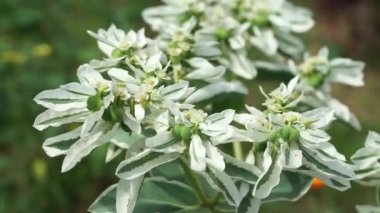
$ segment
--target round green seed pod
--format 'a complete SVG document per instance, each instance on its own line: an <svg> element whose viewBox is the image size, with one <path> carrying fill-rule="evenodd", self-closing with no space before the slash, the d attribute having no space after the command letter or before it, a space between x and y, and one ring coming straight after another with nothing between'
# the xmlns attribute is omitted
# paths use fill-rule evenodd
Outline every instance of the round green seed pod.
<svg viewBox="0 0 380 213"><path fill-rule="evenodd" d="M104 103L101 97L97 95L90 97L87 99L87 108L91 111L95 112L100 110L104 105Z"/></svg>

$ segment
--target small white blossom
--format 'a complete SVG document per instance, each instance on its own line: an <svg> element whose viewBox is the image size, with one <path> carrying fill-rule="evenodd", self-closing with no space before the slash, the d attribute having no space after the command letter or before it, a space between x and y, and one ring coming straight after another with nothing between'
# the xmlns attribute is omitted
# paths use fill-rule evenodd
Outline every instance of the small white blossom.
<svg viewBox="0 0 380 213"><path fill-rule="evenodd" d="M115 25L111 25L107 30L101 29L96 33L89 31L88 32L91 36L97 39L99 48L110 58L115 57L120 57L120 55L114 51L116 50L119 51L124 52L128 51L132 49L136 49L137 50L142 48L147 45L148 41L145 35L145 30L141 29L137 32L132 30L126 33L122 30L118 29Z"/></svg>
<svg viewBox="0 0 380 213"><path fill-rule="evenodd" d="M316 108L319 107L329 107L335 110L337 117L348 123L357 129L360 129L360 124L355 115L351 112L347 106L331 96L331 83L339 83L354 86L363 86L363 72L364 66L363 62L353 61L349 59L338 58L330 60L328 57L328 48L324 48L319 51L318 56L310 56L306 53L304 62L297 67L293 62L290 63L290 67L293 73L300 76L301 82L296 88L304 93L304 97L302 102Z"/></svg>

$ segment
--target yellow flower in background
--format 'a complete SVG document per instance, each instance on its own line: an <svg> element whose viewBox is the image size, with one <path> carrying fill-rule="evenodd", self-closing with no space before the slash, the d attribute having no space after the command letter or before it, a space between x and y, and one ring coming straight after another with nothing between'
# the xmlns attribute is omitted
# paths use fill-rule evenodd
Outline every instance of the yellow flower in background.
<svg viewBox="0 0 380 213"><path fill-rule="evenodd" d="M3 63L17 64L21 64L25 62L27 58L28 57L24 54L20 52L12 51L7 51L0 53L0 62Z"/></svg>
<svg viewBox="0 0 380 213"><path fill-rule="evenodd" d="M47 173L47 165L45 161L41 159L35 159L32 166L33 170L34 177L39 181L41 182L44 181Z"/></svg>
<svg viewBox="0 0 380 213"><path fill-rule="evenodd" d="M39 44L33 47L32 51L32 55L35 57L45 57L50 56L52 52L52 48L49 44L43 43L41 44Z"/></svg>

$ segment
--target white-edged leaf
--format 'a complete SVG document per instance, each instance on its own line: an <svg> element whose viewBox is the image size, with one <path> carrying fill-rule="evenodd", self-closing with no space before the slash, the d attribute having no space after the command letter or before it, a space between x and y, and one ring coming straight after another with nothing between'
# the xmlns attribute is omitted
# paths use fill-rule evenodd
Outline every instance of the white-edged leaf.
<svg viewBox="0 0 380 213"><path fill-rule="evenodd" d="M335 176L330 175L321 173L321 172L309 170L301 169L297 170L294 170L294 172L307 175L318 179L320 180L329 187L339 191L345 191L351 187L350 181L344 178L342 178Z"/></svg>
<svg viewBox="0 0 380 213"><path fill-rule="evenodd" d="M358 213L379 213L380 211L380 207L378 206L363 205L360 205L356 206L356 211L357 209Z"/></svg>
<svg viewBox="0 0 380 213"><path fill-rule="evenodd" d="M183 145L179 143L180 141L178 138L174 137L172 133L170 132L164 132L157 134L154 136L147 139L146 142L147 147L148 147L155 151L159 152L163 152L167 153L174 152L181 150L183 149L181 149L175 148L178 147L174 145L178 145L181 146Z"/></svg>
<svg viewBox="0 0 380 213"><path fill-rule="evenodd" d="M85 117L89 115L91 112L86 109L72 109L60 112L49 109L49 110L46 111L37 116L33 125L33 127L41 131L49 127L57 127L62 125L65 124L83 121Z"/></svg>
<svg viewBox="0 0 380 213"><path fill-rule="evenodd" d="M249 187L249 190L245 197L243 198L238 207L236 211L238 213L258 213L261 203L261 199L257 198L255 198L251 192L253 190L253 186Z"/></svg>
<svg viewBox="0 0 380 213"><path fill-rule="evenodd" d="M117 124L113 125L113 126L107 123L101 122L95 127L94 131L83 137L73 144L68 151L63 162L62 167L62 172L66 172L73 168L77 163L81 161L82 158L88 155L96 148L104 144L109 141L109 140L120 126Z"/></svg>
<svg viewBox="0 0 380 213"><path fill-rule="evenodd" d="M340 160L327 160L324 158L320 157L320 153L316 152L315 150L311 150L305 147L302 146L300 147L303 151L303 157L304 165L313 170L328 174L329 175L340 177L349 180L354 178L355 174L350 166L344 162Z"/></svg>
<svg viewBox="0 0 380 213"><path fill-rule="evenodd" d="M194 206L198 204L199 202L192 188L187 185L183 183L178 181L168 180L164 178L158 177L153 177L151 178L146 178L143 185L139 196L138 203L157 203L165 205L169 205L184 208Z"/></svg>
<svg viewBox="0 0 380 213"><path fill-rule="evenodd" d="M165 100L178 100L182 98L186 93L188 88L189 83L186 81L181 81L180 83L168 86L162 89L161 93L161 97Z"/></svg>
<svg viewBox="0 0 380 213"><path fill-rule="evenodd" d="M57 111L65 111L71 109L86 108L87 104L87 100L88 96L87 96L71 93L63 89L58 88L60 89L48 90L44 91L38 94L34 99L36 103L41 105L47 108Z"/></svg>
<svg viewBox="0 0 380 213"><path fill-rule="evenodd" d="M283 166L281 162L282 154L283 153L277 152L273 152L272 156L267 150L264 154L264 164L268 164L269 166L263 174L260 178L255 186L253 193L253 194L256 198L263 199L269 196L270 193L273 188L279 184L280 180L280 176L282 172ZM266 149L268 150L269 148Z"/></svg>
<svg viewBox="0 0 380 213"><path fill-rule="evenodd" d="M111 161L121 154L124 150L125 149L118 148L115 144L111 143L110 143L108 147L106 155L106 159L105 162L107 163Z"/></svg>
<svg viewBox="0 0 380 213"><path fill-rule="evenodd" d="M251 184L255 184L258 180L261 175L262 172L254 165L249 164L243 161L240 161L224 153L222 153L226 164L224 172L228 174L230 176L237 179L246 181L247 182Z"/></svg>
<svg viewBox="0 0 380 213"><path fill-rule="evenodd" d="M188 97L185 101L185 103L198 103L204 101L206 101L218 95L233 93L243 94L247 94L248 91L246 87L240 82L236 81L231 82L227 82L221 81L223 82L216 82L208 85L202 88L200 88Z"/></svg>
<svg viewBox="0 0 380 213"><path fill-rule="evenodd" d="M81 127L79 127L73 130L53 137L46 139L43 144L43 148L47 155L51 157L55 157L57 156L66 154L69 149L74 142L80 137Z"/></svg>
<svg viewBox="0 0 380 213"><path fill-rule="evenodd" d="M210 186L214 188L216 190L221 192L224 196L226 200L230 205L234 206L238 206L241 200L241 197L239 191L236 186L234 182L229 175L222 171L220 171L211 167L209 167L204 175L205 179L209 182Z"/></svg>
<svg viewBox="0 0 380 213"><path fill-rule="evenodd" d="M143 176L130 180L120 180L117 185L116 192L116 212L119 213L132 213L134 209L141 186L143 182L144 177Z"/></svg>
<svg viewBox="0 0 380 213"><path fill-rule="evenodd" d="M140 176L144 174L154 168L160 165L167 163L176 159L180 156L180 153L167 153L169 154L164 153L154 152L150 149L145 149L145 150L125 160L119 164L116 171L116 175L120 178L130 180Z"/></svg>
<svg viewBox="0 0 380 213"><path fill-rule="evenodd" d="M117 184L114 184L109 187L99 195L97 199L92 203L88 210L89 212L94 213L116 213L116 203L115 205L116 199L116 192Z"/></svg>
<svg viewBox="0 0 380 213"><path fill-rule="evenodd" d="M272 189L271 193L267 198L263 199L263 203L267 202L282 201L290 201L294 202L301 198L302 196L306 194L310 187L312 183L313 179L312 177L301 174L294 172L287 171L283 171L280 178L280 182L277 186Z"/></svg>

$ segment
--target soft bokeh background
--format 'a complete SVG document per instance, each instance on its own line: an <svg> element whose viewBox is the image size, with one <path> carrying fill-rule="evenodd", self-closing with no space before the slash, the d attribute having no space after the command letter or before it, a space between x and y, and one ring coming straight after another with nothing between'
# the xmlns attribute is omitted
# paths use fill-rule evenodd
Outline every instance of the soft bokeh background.
<svg viewBox="0 0 380 213"><path fill-rule="evenodd" d="M0 212L58 212L85 212L89 205L106 186L115 182L114 171L116 164L104 164L105 150L100 148L73 170L65 174L59 174L62 158L50 159L43 152L41 146L44 139L60 130L51 130L40 133L31 127L35 116L43 110L31 100L40 91L57 87L61 84L76 80L76 68L91 59L103 57L96 47L96 42L85 33L87 29L95 30L100 27L107 28L111 22L123 29L135 29L144 26L140 14L143 8L159 3L158 0L110 0L106 1L74 0L0 0L0 7ZM333 49L334 54L366 61L366 87L357 89L349 87L336 86L335 94L351 107L363 123L363 131L357 132L346 125L338 122L332 127L333 143L347 156L352 155L355 149L361 146L369 129L380 131L380 59L378 53L380 49L380 0L297 0L300 4L309 6L314 10L317 24L314 30L305 37L311 51L316 51L321 46L326 45ZM346 192L338 192L325 188L310 191L306 196L296 203L283 202L265 205L262 212L330 212L338 213L354 212L354 204L371 204L375 203L374 190L354 184L352 189ZM263 97L257 92L257 83L253 83L252 92L246 100L251 104L259 104ZM263 84L268 90L275 87L277 83L266 80Z"/></svg>

